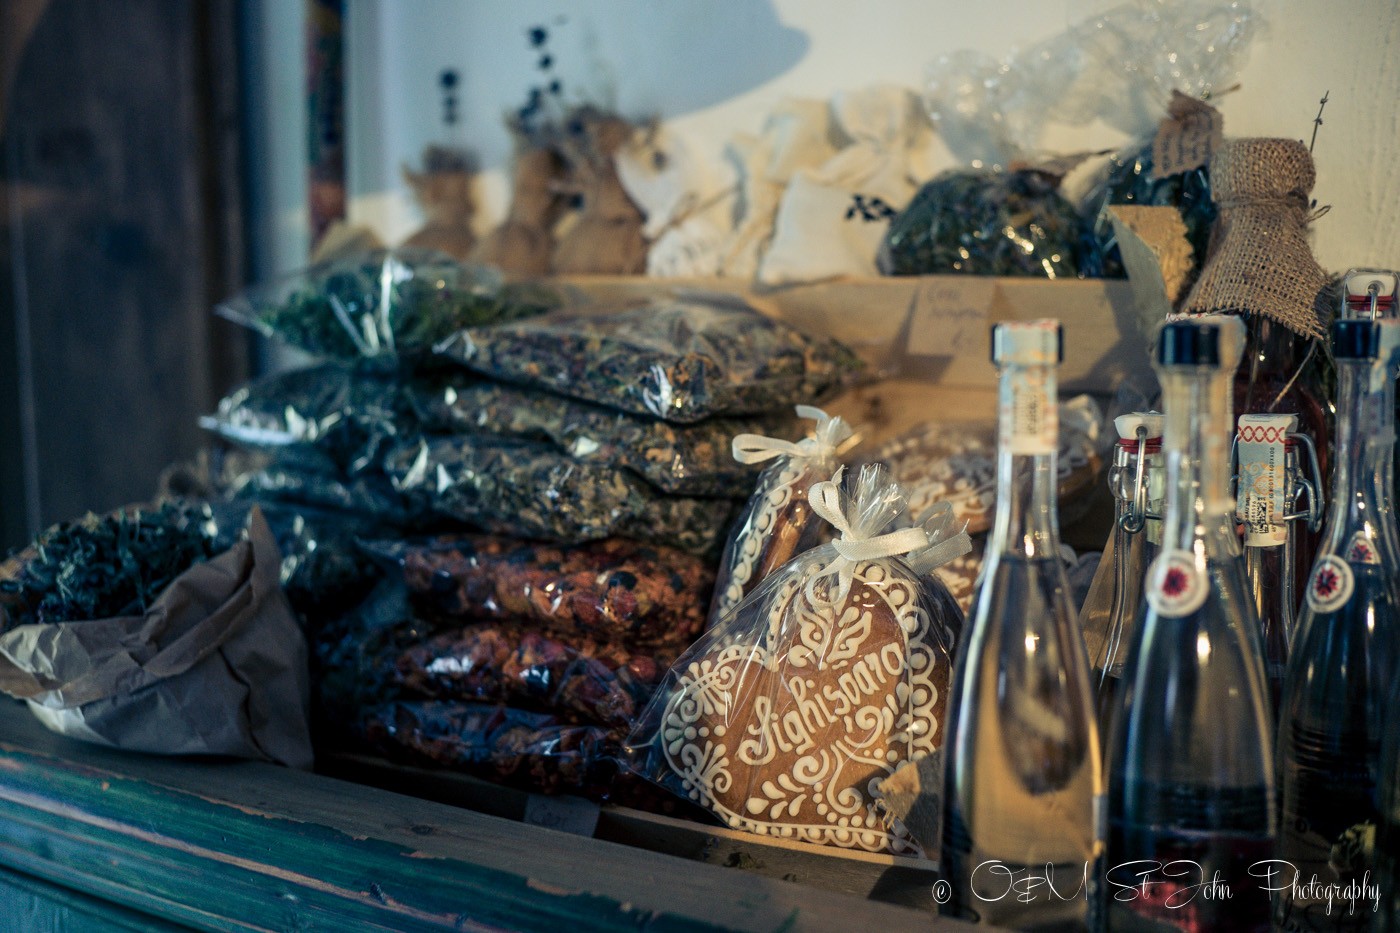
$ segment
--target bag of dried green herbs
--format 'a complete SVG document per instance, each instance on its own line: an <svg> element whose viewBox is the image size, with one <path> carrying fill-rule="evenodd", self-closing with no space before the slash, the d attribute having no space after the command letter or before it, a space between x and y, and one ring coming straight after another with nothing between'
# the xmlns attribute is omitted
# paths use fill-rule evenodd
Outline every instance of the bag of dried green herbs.
<svg viewBox="0 0 1400 933"><path fill-rule="evenodd" d="M396 491L401 494L412 515L431 514L494 533L574 544L617 536L667 544L698 555L717 554L736 503L731 500L665 496L623 469L577 460L551 446L531 441L485 436L450 436L428 438L399 447L386 459L385 470Z"/></svg>
<svg viewBox="0 0 1400 933"><path fill-rule="evenodd" d="M102 745L161 754L230 755L310 768L312 758L308 727L307 646L279 584L280 556L269 526L256 509L251 515L246 538L219 552L205 523L208 513L170 504L149 512L133 509L53 527L0 569L0 690L26 701L37 718L54 732Z"/></svg>
<svg viewBox="0 0 1400 933"><path fill-rule="evenodd" d="M373 250L324 262L249 291L219 305L216 312L316 357L346 360L369 359L388 361L403 356L426 355L436 342L464 328L495 324L538 315L560 303L557 294L538 286L506 283L498 271L490 267L465 265L444 254L417 249Z"/></svg>
<svg viewBox="0 0 1400 933"><path fill-rule="evenodd" d="M331 360L307 368L272 374L249 383L221 400L215 413L199 419L200 426L236 444L249 448L273 450L302 446L318 450L352 477L376 465L387 447L417 430L416 420L395 374L371 367Z"/></svg>
<svg viewBox="0 0 1400 933"><path fill-rule="evenodd" d="M753 415L828 396L852 384L863 368L858 356L832 338L808 335L784 322L770 318L732 296L690 293L629 306L603 306L492 327L462 330L437 346L439 353L485 375L637 414L685 424L713 416Z"/></svg>
<svg viewBox="0 0 1400 933"><path fill-rule="evenodd" d="M482 433L549 442L579 460L627 468L666 494L689 496L740 497L752 489L757 467L736 461L729 454L730 441L735 435L752 433L791 439L797 434L795 419L787 411L731 418L713 418L689 425L679 425L541 391L493 382L470 382L460 379L418 380L411 392L415 413L427 431L446 433Z"/></svg>

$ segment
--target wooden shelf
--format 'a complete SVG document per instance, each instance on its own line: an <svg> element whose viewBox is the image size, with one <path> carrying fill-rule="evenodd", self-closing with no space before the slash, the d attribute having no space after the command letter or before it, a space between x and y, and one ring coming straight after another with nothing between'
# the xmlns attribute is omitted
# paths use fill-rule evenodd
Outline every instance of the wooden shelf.
<svg viewBox="0 0 1400 933"><path fill-rule="evenodd" d="M256 763L167 759L101 749L48 734L19 704L0 705L0 867L25 884L39 883L72 910L104 902L119 906L113 916L150 918L149 928L317 930L637 930L952 930L966 927L930 914L824 889L824 882L802 885L598 839L581 837L326 777ZM15 889L0 875L0 899Z"/></svg>

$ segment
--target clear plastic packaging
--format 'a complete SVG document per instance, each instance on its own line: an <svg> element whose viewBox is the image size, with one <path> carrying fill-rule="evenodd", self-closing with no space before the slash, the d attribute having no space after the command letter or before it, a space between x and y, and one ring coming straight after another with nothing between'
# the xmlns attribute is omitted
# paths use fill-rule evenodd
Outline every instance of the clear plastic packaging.
<svg viewBox="0 0 1400 933"><path fill-rule="evenodd" d="M396 449L384 466L395 489L407 498L412 512L426 511L491 532L574 544L617 536L673 545L694 554L717 553L736 504L728 500L667 497L628 473L608 466L578 461L548 445L504 438L462 436L425 439Z"/></svg>
<svg viewBox="0 0 1400 933"><path fill-rule="evenodd" d="M382 541L365 544L372 553L398 564L417 611L432 619L511 621L551 633L573 644L583 638L629 645L687 646L704 626L704 602L713 587L714 572L706 561L673 548L614 538L570 547L481 535L453 535L420 542Z"/></svg>
<svg viewBox="0 0 1400 933"><path fill-rule="evenodd" d="M491 705L445 701L418 701L402 700L363 710L359 725L365 741L384 754L418 763L429 763L477 774L498 781L545 793L572 792L602 797L616 774L617 738L605 727L563 723L550 714Z"/></svg>
<svg viewBox="0 0 1400 933"><path fill-rule="evenodd" d="M417 427L395 375L333 360L302 369L269 375L245 385L220 401L216 413L200 418L200 426L234 443L257 449L276 449L298 445L316 448L352 476L374 466L386 448Z"/></svg>
<svg viewBox="0 0 1400 933"><path fill-rule="evenodd" d="M1079 212L1059 192L1061 176L1035 167L1010 170L956 170L943 173L923 186L891 223L877 255L877 266L884 275L972 274L995 276L1034 276L1052 279L1076 277L1093 246Z"/></svg>
<svg viewBox="0 0 1400 933"><path fill-rule="evenodd" d="M506 284L497 269L465 265L442 253L407 248L394 250L374 250L312 266L264 286L254 288L216 307L217 313L317 357L347 360L370 358L389 361L401 354L427 354L434 343L461 329L510 321L542 313L560 303L557 296L537 286Z"/></svg>
<svg viewBox="0 0 1400 933"><path fill-rule="evenodd" d="M823 397L851 384L863 366L855 354L834 339L807 335L783 322L765 316L733 296L690 293L631 307L604 307L494 327L460 331L437 346L440 353L488 376L547 390L624 411L684 424L712 416L757 414Z"/></svg>
<svg viewBox="0 0 1400 933"><path fill-rule="evenodd" d="M448 433L482 433L548 441L580 460L627 468L669 495L742 497L752 486L756 468L735 461L729 454L730 439L738 434L755 433L789 438L798 434L793 418L783 412L736 418L713 418L691 425L678 425L645 416L634 415L549 393L496 383L480 382L461 384L442 380L421 382L413 387L413 406L428 431Z"/></svg>
<svg viewBox="0 0 1400 933"><path fill-rule="evenodd" d="M366 636L357 635L358 645L341 655L355 658L350 674L374 685L386 698L505 704L549 713L570 722L628 729L679 652L678 648L637 651L583 637L561 640L522 627L516 622L482 622L439 628L414 616L399 624Z"/></svg>
<svg viewBox="0 0 1400 933"><path fill-rule="evenodd" d="M712 623L731 611L773 571L802 552L831 539L831 524L814 519L807 496L812 485L827 481L836 469L839 451L853 439L853 430L842 418L829 416L818 407L796 406L798 417L816 422L805 438L797 442L754 434L741 434L733 437L733 457L737 462L751 464L772 461L762 474L741 516L734 524L721 559L709 615Z"/></svg>
<svg viewBox="0 0 1400 933"><path fill-rule="evenodd" d="M732 828L807 842L903 854L921 851L900 823L884 813L874 797L880 781L901 765L939 752L953 649L944 636L960 627L961 612L931 570L969 546L965 534L951 534L949 510L939 510L925 526L903 527L905 502L883 469L863 469L849 496L836 482L817 484L810 495L815 512L841 531L838 540L802 554L778 570L703 637L675 665L628 739L628 763L639 774L699 803Z"/></svg>
<svg viewBox="0 0 1400 933"><path fill-rule="evenodd" d="M425 506L413 511L414 504L400 495L379 470L366 471L357 476L349 476L320 451L292 448L277 451L267 462L231 480L228 492L232 498L258 502L278 502L357 514L393 527L417 527L431 522Z"/></svg>
<svg viewBox="0 0 1400 933"><path fill-rule="evenodd" d="M996 464L996 422L992 420L960 423L924 422L896 437L852 454L857 463L879 462L887 465L907 496L911 513L917 514L939 502L949 502L960 521L966 522L968 534L979 535L990 528L995 494ZM1082 513L1102 467L1103 413L1091 397L1082 394L1059 404L1058 492L1062 524L1069 524Z"/></svg>

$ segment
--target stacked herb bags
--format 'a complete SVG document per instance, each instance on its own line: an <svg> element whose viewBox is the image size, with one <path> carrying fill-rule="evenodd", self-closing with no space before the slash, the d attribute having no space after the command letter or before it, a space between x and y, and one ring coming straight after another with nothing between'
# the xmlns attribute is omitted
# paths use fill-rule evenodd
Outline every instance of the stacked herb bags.
<svg viewBox="0 0 1400 933"><path fill-rule="evenodd" d="M759 467L734 461L731 444L739 435L796 436L792 406L836 392L853 382L861 363L836 342L809 336L731 299L689 295L621 308L601 307L529 317L515 309L443 336L438 319L412 332L433 334L432 354L393 328L394 314L349 315L357 337L332 357L300 371L267 377L229 396L203 424L235 444L264 451L270 461L232 484L236 499L268 502L314 516L341 515L361 520L347 553L301 564L347 575L363 563L368 542L390 579L350 612L319 612L312 627L324 736L351 748L461 768L538 789L611 794L619 741L671 662L702 630L728 525L754 487ZM327 284L324 302L302 293L295 312L265 312L261 320L282 321L329 310L338 323L348 300ZM291 330L302 347L329 345L303 338L309 326ZM344 540L318 531L319 539L338 549Z"/></svg>

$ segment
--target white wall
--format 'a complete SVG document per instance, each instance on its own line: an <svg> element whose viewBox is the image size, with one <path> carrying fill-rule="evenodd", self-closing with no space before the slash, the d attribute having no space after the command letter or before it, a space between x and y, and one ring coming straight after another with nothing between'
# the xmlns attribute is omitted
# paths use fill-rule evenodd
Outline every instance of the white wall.
<svg viewBox="0 0 1400 933"><path fill-rule="evenodd" d="M834 91L887 81L919 87L928 64L941 54L969 47L997 56L1049 37L1114 5L1081 0L551 0L348 0L348 32L351 219L371 224L391 243L411 231L420 219L400 177L400 164L416 164L424 144L443 140L436 76L448 66L460 71L462 124L456 140L477 149L483 164L481 227L497 221L508 198L503 172L511 150L501 115L519 105L538 76L525 31L536 24L551 28L550 47L567 94L607 98L628 116L660 115L714 157L731 134L758 129L767 110L785 96L829 97ZM1319 176L1314 195L1333 209L1314 227L1314 248L1324 267L1337 271L1357 265L1400 267L1400 4L1395 0L1254 0L1266 24L1238 76L1243 88L1219 101L1228 134L1308 138L1322 92L1332 95L1314 153ZM261 85L267 95L261 148L265 173L261 250L276 268L290 268L305 255L304 122L297 21L304 0L249 0L261 19L280 33L262 38ZM1115 142L1119 136L1098 125L1089 131L1053 130L1045 141L1064 149Z"/></svg>

